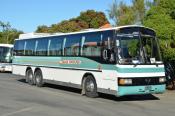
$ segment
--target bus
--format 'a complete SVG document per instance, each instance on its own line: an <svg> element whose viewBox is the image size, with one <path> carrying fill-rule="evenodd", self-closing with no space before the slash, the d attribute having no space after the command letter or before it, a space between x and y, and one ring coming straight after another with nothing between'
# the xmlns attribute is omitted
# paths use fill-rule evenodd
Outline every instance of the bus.
<svg viewBox="0 0 175 116"><path fill-rule="evenodd" d="M102 93L111 94L117 96L148 94L153 94L164 93L165 89L165 74L164 67L161 56L158 41L156 34L154 30L143 26L132 25L123 26L104 29L92 29L78 32L66 33L61 33L46 35L38 35L30 37L28 36L22 36L18 39L15 40L14 49L13 70L13 74L20 75L24 76L27 83L41 87L44 83L48 83L77 88L80 88L82 91L82 95L85 95L89 97L97 97L98 93Z"/></svg>
<svg viewBox="0 0 175 116"><path fill-rule="evenodd" d="M11 72L12 70L12 55L13 45L11 44L0 44L0 72Z"/></svg>

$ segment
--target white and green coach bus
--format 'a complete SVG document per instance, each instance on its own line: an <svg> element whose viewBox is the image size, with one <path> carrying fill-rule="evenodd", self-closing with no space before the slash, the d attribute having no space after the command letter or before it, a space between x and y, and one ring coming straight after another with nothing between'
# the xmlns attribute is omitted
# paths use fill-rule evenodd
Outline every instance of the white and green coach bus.
<svg viewBox="0 0 175 116"><path fill-rule="evenodd" d="M0 44L0 72L11 72L12 70L12 57L13 45L11 44Z"/></svg>
<svg viewBox="0 0 175 116"><path fill-rule="evenodd" d="M96 97L98 94L98 92L116 95L116 96L133 95L146 94L163 93L165 90L165 77L164 66L161 58L158 41L155 33L152 29L141 26L133 25L125 26L105 29L98 29L69 33L62 33L40 36L35 36L29 37L25 36L18 39L16 39L14 47L13 74L21 75L25 76L25 80L31 85L35 85L41 87L45 83L59 84L60 85L73 87L82 89L82 94L91 97Z"/></svg>

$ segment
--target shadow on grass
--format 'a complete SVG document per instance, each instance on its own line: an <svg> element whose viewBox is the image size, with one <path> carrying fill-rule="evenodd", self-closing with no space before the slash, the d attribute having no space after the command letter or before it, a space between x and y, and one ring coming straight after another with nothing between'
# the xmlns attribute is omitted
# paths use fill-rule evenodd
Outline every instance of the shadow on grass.
<svg viewBox="0 0 175 116"><path fill-rule="evenodd" d="M115 97L117 96L101 93L99 93L99 97L96 98L98 98L107 99L105 100L110 100L118 102L123 101L139 101L154 100L160 100L159 98L151 94L145 95L131 95L119 97ZM78 94L81 94L81 90L76 88L62 86L60 85L49 84L47 83L42 87L48 88L52 88L52 89L64 91ZM20 79L17 81L24 83L28 84L25 82L25 79Z"/></svg>

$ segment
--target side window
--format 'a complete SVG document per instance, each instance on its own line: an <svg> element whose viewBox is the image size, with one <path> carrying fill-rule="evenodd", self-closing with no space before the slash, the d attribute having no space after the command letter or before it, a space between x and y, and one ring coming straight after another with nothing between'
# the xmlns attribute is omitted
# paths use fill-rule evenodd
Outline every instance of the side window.
<svg viewBox="0 0 175 116"><path fill-rule="evenodd" d="M20 41L17 40L15 43L14 48L14 55L19 56L23 56L24 54L24 47L25 41L24 40Z"/></svg>
<svg viewBox="0 0 175 116"><path fill-rule="evenodd" d="M50 44L48 54L50 56L57 56L62 55L62 47L63 39L59 38L53 38L55 39L50 39Z"/></svg>
<svg viewBox="0 0 175 116"><path fill-rule="evenodd" d="M102 44L103 48L112 48L113 45L114 47L113 38L112 40L113 36L112 37L113 33L112 31L106 31L102 33L101 36L102 40Z"/></svg>
<svg viewBox="0 0 175 116"><path fill-rule="evenodd" d="M26 40L25 54L26 56L30 56L35 55L35 40Z"/></svg>
<svg viewBox="0 0 175 116"><path fill-rule="evenodd" d="M64 55L67 56L78 56L80 53L80 46L81 38L82 37L78 36L72 35L74 36L68 36L70 37L66 38L66 42L64 50Z"/></svg>
<svg viewBox="0 0 175 116"><path fill-rule="evenodd" d="M48 43L48 39L46 38L41 38L43 39L39 38L41 39L36 40L37 42L36 55L39 56L46 56L47 54Z"/></svg>
<svg viewBox="0 0 175 116"><path fill-rule="evenodd" d="M154 38L152 38L153 44L152 42L153 46L152 51L153 49L152 53L152 57L155 57L156 59L156 61L161 61L162 60L161 57L159 46L159 45L158 41Z"/></svg>
<svg viewBox="0 0 175 116"><path fill-rule="evenodd" d="M101 56L101 35L96 33L93 33L85 36L85 40L83 46L83 50L82 53L83 51L82 55L85 56Z"/></svg>

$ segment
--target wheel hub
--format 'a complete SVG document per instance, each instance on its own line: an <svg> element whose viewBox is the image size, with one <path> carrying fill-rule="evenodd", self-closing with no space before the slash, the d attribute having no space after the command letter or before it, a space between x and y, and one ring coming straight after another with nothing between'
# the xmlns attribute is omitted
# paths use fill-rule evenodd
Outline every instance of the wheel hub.
<svg viewBox="0 0 175 116"><path fill-rule="evenodd" d="M92 91L90 92L94 91L94 87L95 87L94 83L92 81L88 81L90 82L87 82L87 86L86 87L87 91Z"/></svg>
<svg viewBox="0 0 175 116"><path fill-rule="evenodd" d="M36 82L39 83L40 82L40 78L37 74L36 78Z"/></svg>
<svg viewBox="0 0 175 116"><path fill-rule="evenodd" d="M29 76L29 80L32 80L33 77L32 74L29 74L28 78Z"/></svg>

